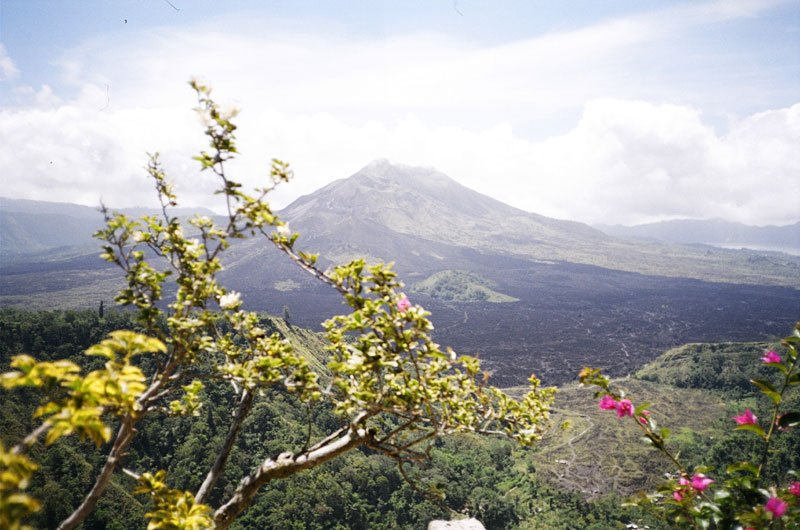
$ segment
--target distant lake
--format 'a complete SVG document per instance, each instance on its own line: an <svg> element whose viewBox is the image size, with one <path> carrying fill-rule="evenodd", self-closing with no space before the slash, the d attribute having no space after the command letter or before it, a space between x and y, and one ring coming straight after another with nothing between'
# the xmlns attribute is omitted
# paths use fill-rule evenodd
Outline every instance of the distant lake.
<svg viewBox="0 0 800 530"><path fill-rule="evenodd" d="M781 252L796 256L800 256L800 247L767 246L757 245L727 244L703 243L711 246L733 250L745 250L762 251Z"/></svg>

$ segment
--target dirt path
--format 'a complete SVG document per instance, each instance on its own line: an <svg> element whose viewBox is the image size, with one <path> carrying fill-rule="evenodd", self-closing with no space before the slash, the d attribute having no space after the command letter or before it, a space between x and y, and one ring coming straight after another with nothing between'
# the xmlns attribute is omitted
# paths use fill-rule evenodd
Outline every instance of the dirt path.
<svg viewBox="0 0 800 530"><path fill-rule="evenodd" d="M587 476L586 471L587 463L577 462L577 453L574 444L586 436L596 425L590 416L583 414L579 414L571 413L569 417L576 417L584 419L588 424L586 427L563 443L551 449L556 450L565 446L569 449L570 455L568 459L560 460L556 461L564 466L555 473L559 476L556 480L566 487L570 489L579 491L584 494L588 494L591 499L594 495L594 482L591 477L591 474Z"/></svg>
<svg viewBox="0 0 800 530"><path fill-rule="evenodd" d="M587 433L595 425L591 419L588 415L579 415L579 417L583 418L590 424L583 431L569 439L567 443L571 453L571 458L566 465L564 473L565 479L574 465L577 455L573 445L573 442L577 440Z"/></svg>

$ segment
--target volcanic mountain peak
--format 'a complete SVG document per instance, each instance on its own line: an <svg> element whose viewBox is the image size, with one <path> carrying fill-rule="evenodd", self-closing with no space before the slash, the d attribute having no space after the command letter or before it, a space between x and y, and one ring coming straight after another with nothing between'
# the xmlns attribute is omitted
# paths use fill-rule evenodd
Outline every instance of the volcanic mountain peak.
<svg viewBox="0 0 800 530"><path fill-rule="evenodd" d="M414 189L429 195L440 193L449 189L458 188L466 189L453 179L432 167L413 166L393 163L386 159L376 159L353 175L349 180L360 185L383 191L400 188Z"/></svg>
<svg viewBox="0 0 800 530"><path fill-rule="evenodd" d="M348 178L338 180L309 195L300 198L284 210L284 217L294 218L321 211L335 212L339 215L354 215L369 218L374 221L384 217L387 212L405 210L405 216L414 217L423 210L435 210L442 214L461 216L463 211L476 215L486 214L493 209L502 209L504 215L525 213L467 188L441 172L429 167L417 167L392 163L385 159L379 159L372 162Z"/></svg>
<svg viewBox="0 0 800 530"><path fill-rule="evenodd" d="M416 167L390 163L386 160L376 160L346 179L338 180L311 194L300 198L286 208L281 214L295 229L336 239L366 231L385 230L384 239L401 234L442 244L498 250L503 252L530 255L530 246L543 247L570 242L607 239L606 235L583 224L552 219L522 211L463 186L448 176L432 168Z"/></svg>

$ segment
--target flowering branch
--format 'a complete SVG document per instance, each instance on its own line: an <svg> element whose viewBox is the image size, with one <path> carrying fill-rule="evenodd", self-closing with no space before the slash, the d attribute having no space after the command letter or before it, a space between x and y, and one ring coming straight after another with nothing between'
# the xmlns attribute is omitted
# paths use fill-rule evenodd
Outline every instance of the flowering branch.
<svg viewBox="0 0 800 530"><path fill-rule="evenodd" d="M758 422L758 418L748 408L739 416L731 418L737 423L735 430L744 430L758 435L762 440L758 467L748 462L735 463L727 467L728 479L717 483L705 475L713 469L706 466L696 468L692 476L664 443L670 433L669 429L659 428L649 411L647 403L634 407L622 389L612 388L609 378L601 374L599 369L584 368L579 375L580 384L598 387L595 397L601 398L598 405L601 409L615 411L620 419L629 417L646 434L642 439L669 458L678 470L678 480L672 479L658 488L658 493L637 496L632 503L651 509L660 508L666 520L680 526L695 528L729 528L746 526L748 530L752 530L786 524L793 525L800 521L800 481L794 481L781 488L776 485L766 489L759 487L765 465L770 453L770 445L776 430L787 430L800 424L800 411L782 411L784 394L789 387L800 383L800 376L797 372L800 343L800 322L791 335L782 341L786 358L774 351L766 352L760 360L767 366L774 368L783 378L778 388L765 378L751 380L761 393L770 398L773 404L770 424L766 431ZM755 505L752 499L761 499ZM790 469L787 474L796 475ZM745 476L736 476L741 471Z"/></svg>

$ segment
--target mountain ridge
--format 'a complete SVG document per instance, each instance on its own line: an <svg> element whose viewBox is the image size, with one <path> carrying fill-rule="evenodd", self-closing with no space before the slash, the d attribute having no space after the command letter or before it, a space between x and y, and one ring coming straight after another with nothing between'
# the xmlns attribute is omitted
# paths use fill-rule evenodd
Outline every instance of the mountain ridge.
<svg viewBox="0 0 800 530"><path fill-rule="evenodd" d="M732 222L717 218L703 220L693 219L680 219L629 226L596 224L594 227L613 237L653 240L679 244L701 244L726 248L748 248L754 250L786 252L795 255L800 255L800 222L781 226L775 225L755 226Z"/></svg>
<svg viewBox="0 0 800 530"><path fill-rule="evenodd" d="M402 272L424 274L462 266L443 266L445 261L467 259L464 253L492 253L543 263L568 262L644 274L738 283L800 287L800 257L753 253L649 241L642 242L619 239L582 223L555 219L523 211L467 188L438 170L395 164L379 158L348 178L336 180L314 192L300 197L277 213L303 236L298 241L298 248L319 253L331 264L364 256L370 261L394 261ZM102 225L101 216L89 207L56 203L54 209L66 216L63 222L51 221L42 226L32 214L48 207L44 202L2 199L0 212L7 220L1 226L2 262L52 260L89 252L96 244L90 234ZM251 261L250 254L263 255L261 243L245 242L234 246L230 254L234 262ZM122 209L131 216L155 211L146 209ZM185 207L172 212L179 216L197 210ZM89 212L95 212L98 223L84 227L90 220ZM11 208L27 210L28 214L10 212ZM75 211L83 224L75 228ZM20 218L29 215L22 223L8 217Z"/></svg>
<svg viewBox="0 0 800 530"><path fill-rule="evenodd" d="M0 264L7 264L11 262L49 260L73 257L77 255L95 252L101 244L93 237L94 232L104 227L105 223L100 208L71 203L43 201L0 197ZM119 212L134 218L161 213L156 208L138 207L129 208L108 208L112 211ZM184 218L194 215L215 215L212 211L205 208L172 208L171 214Z"/></svg>
<svg viewBox="0 0 800 530"><path fill-rule="evenodd" d="M634 242L617 238L579 222L554 219L523 211L471 190L435 169L392 164L385 160L376 160L346 179L339 179L312 193L299 198L279 212L295 231L312 236L308 239L302 238L297 243L334 261L340 261L364 254L386 261L396 261L401 268L405 258L420 262L408 255L414 251L436 261L442 254L426 247L433 244L502 254L545 263L566 262L585 264L623 271L716 281L800 286L800 259L787 256L754 259L753 255L720 249L711 249L654 242ZM380 243L405 238L414 239L406 248L382 248Z"/></svg>

